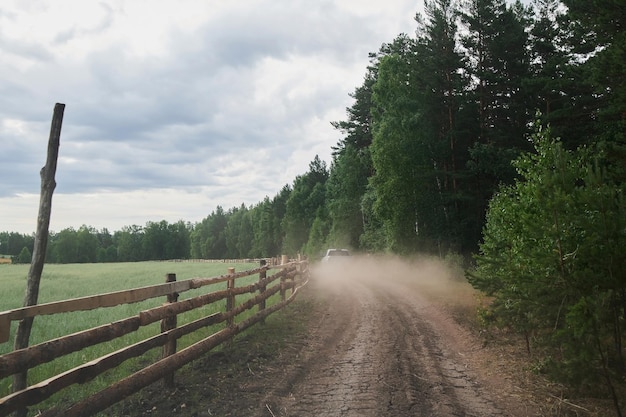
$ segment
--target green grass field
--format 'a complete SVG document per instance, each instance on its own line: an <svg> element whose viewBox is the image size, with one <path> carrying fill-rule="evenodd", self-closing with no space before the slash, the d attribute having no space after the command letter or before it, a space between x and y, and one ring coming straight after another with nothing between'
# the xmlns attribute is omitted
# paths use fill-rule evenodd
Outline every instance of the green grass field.
<svg viewBox="0 0 626 417"><path fill-rule="evenodd" d="M235 267L237 272L254 269L257 264L197 263L175 262L141 262L135 263L45 265L40 286L39 303L43 303L163 283L167 273L176 273L178 281L199 277L213 277L227 273L228 267ZM143 310L160 305L165 301L165 296L133 304L73 313L65 313L49 316L40 316L35 319L31 337L31 345L47 340L135 315ZM29 384L35 383L83 363L156 334L160 331L159 322L140 328L138 332L71 354L29 370ZM153 361L160 355L160 349L155 349L134 360L129 360L115 370L108 372L85 385L71 387L41 404L41 409L48 408L57 402L74 402L88 394L99 391L111 383ZM0 300L0 311L22 307L29 265L0 265L0 285L2 289ZM222 301L178 316L178 325L183 324L223 309L226 302ZM220 324L216 327L204 329L182 338L178 341L179 350L223 328L225 324ZM181 293L180 300L225 288L225 283ZM0 344L0 354L11 352L17 324L13 322L10 341ZM11 377L0 380L0 397L6 396L10 391ZM258 280L258 275L238 279L236 286L242 286ZM237 298L237 304L246 300L243 295ZM277 299L275 295L267 304L271 305Z"/></svg>

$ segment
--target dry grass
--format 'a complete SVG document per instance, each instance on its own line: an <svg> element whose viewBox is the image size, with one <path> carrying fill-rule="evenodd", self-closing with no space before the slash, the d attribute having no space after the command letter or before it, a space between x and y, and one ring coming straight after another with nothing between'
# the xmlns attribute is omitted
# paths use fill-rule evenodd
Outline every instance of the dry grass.
<svg viewBox="0 0 626 417"><path fill-rule="evenodd" d="M10 264L12 263L11 258L0 257L0 264Z"/></svg>

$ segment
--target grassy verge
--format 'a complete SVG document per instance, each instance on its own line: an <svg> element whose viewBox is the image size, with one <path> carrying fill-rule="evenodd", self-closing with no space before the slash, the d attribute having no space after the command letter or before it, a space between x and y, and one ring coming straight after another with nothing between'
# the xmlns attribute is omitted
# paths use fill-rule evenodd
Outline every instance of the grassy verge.
<svg viewBox="0 0 626 417"><path fill-rule="evenodd" d="M167 273L176 273L179 281L197 277L211 277L224 274L231 265L240 271L256 268L256 264L141 262L135 263L53 265L46 265L41 282L39 302L42 303L163 283ZM135 315L140 311L160 305L164 302L164 296L139 303L89 311L36 317L30 341L33 344ZM159 324L155 323L141 328L135 333L66 356L29 370L29 384L37 383L51 376L156 334L160 331ZM123 365L96 378L87 384L71 387L39 405L42 410L61 402L74 402L109 385L114 381L154 361L160 354L160 348L148 352L139 358L127 361ZM21 307L29 265L3 265L0 281L4 293L0 300L0 311ZM224 301L179 315L178 321L180 325L224 309ZM179 340L179 348L183 348L213 333L224 325L218 325L194 333ZM180 300L225 288L224 283L182 293ZM0 398L10 393L12 377L0 379ZM12 349L16 326L14 322L11 332L11 340L0 345L0 354L9 353ZM241 286L257 280L258 274L238 280L237 285ZM245 301L246 296L238 296L237 303Z"/></svg>

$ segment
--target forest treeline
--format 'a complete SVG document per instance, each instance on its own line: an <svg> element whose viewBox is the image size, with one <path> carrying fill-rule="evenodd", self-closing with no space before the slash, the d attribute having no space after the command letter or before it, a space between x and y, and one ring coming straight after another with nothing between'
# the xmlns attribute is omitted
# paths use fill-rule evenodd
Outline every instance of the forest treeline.
<svg viewBox="0 0 626 417"><path fill-rule="evenodd" d="M181 258L240 258L302 253L315 256L326 247L347 247L357 251L388 252L404 255L416 253L476 255L468 277L472 285L492 296L493 302L484 312L484 320L516 330L525 337L529 353L536 345L549 348L540 365L581 386L592 387L601 379L619 411L620 398L614 384L626 376L624 329L626 322L626 211L624 196L626 173L626 4L613 0L535 0L531 6L499 0L425 0L425 13L417 15L414 35L401 34L371 55L362 85L355 87L345 120L331 122L343 135L334 148L330 167L316 156L306 171L272 197L250 206L216 209L199 223L148 222L145 226L129 226L113 233L84 226L51 234L48 250L49 262L99 262ZM0 251L29 260L33 237L0 232Z"/></svg>

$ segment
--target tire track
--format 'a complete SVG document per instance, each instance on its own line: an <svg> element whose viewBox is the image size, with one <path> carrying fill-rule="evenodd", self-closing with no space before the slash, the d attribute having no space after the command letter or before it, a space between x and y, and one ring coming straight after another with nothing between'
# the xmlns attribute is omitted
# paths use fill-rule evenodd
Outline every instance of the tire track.
<svg viewBox="0 0 626 417"><path fill-rule="evenodd" d="M396 334L398 346L402 346L403 353L399 357L401 379L407 381L407 397L412 401L412 406L405 415L428 416L505 416L490 400L486 399L465 365L452 356L445 348L445 343L428 315L428 309L422 307L425 301L415 297L407 298L405 294L400 292L391 293L383 290L381 296L388 306L387 314L393 318L393 329L404 329Z"/></svg>
<svg viewBox="0 0 626 417"><path fill-rule="evenodd" d="M460 356L446 348L447 340L438 328L440 319L425 299L402 285L363 277L333 282L329 287L323 282L312 283L313 290L323 298L326 309L322 318L312 331L295 364L287 369L280 383L263 398L257 416L283 417L326 416L331 417L420 416L438 417L461 416L502 416L509 415L500 410L481 387Z"/></svg>
<svg viewBox="0 0 626 417"><path fill-rule="evenodd" d="M352 296L350 300L333 297L329 302L329 309L325 316L325 324L335 327L332 338L316 337L309 347L324 346L318 352L303 359L296 374L287 375L281 388L275 394L283 394L274 401L274 410L280 416L331 416L352 417L372 415L383 415L386 410L385 402L380 395L385 393L383 376L386 372L380 368L386 363L380 360L381 352L377 349L372 349L372 339L384 340L384 336L381 332L382 326L373 308L376 304L370 291L364 289L358 293L359 297Z"/></svg>

